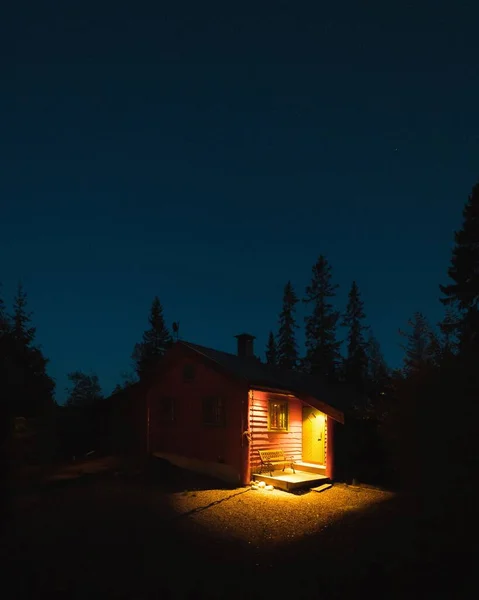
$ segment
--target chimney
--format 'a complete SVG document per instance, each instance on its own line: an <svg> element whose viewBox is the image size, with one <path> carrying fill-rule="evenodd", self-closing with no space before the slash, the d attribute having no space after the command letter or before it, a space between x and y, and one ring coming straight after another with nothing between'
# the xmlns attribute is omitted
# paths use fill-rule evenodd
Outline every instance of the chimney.
<svg viewBox="0 0 479 600"><path fill-rule="evenodd" d="M237 340L237 354L239 357L246 358L254 357L254 342L255 336L245 333L243 333L235 336Z"/></svg>

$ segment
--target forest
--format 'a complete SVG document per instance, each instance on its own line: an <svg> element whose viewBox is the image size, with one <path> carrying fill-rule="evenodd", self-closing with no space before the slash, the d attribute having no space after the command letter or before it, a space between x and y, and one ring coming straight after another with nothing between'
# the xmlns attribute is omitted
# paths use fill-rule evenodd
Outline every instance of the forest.
<svg viewBox="0 0 479 600"><path fill-rule="evenodd" d="M344 408L346 425L340 434L339 478L348 481L355 480L402 489L431 490L446 473L449 482L465 486L477 463L477 411L479 392L479 307L479 184L475 184L465 204L461 228L456 232L450 264L445 266L443 283L438 282L438 300L444 307L442 321L432 325L421 311L412 314L406 328L398 331L404 351L403 364L400 369L389 369L378 342L367 323L367 312L358 282L352 280L345 309L341 311L336 304L337 286L334 282L333 268L326 256L320 255L312 268L311 279L301 296L289 280L285 285L276 331L270 332L262 361L281 370L297 370L323 378L331 384L354 390L354 401ZM25 289L19 283L11 310L6 307L0 294L0 385L2 417L2 438L8 469L28 462L33 464L70 460L93 451L99 454L111 451L105 431L108 421L108 405L97 373L78 370L68 374L69 386L65 404L55 402L55 381L48 374L49 361L36 341L36 332ZM147 327L132 350L130 371L124 373L109 399L138 382L147 381L178 334L178 323L173 323L173 332L166 324L160 299L157 295L152 301ZM305 349L300 351L296 338L299 326L295 311L301 301L309 311L304 321Z"/></svg>

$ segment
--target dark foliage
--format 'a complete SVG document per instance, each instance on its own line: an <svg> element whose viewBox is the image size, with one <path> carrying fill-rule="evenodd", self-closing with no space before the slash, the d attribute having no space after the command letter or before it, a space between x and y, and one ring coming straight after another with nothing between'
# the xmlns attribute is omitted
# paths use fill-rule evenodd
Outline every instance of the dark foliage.
<svg viewBox="0 0 479 600"><path fill-rule="evenodd" d="M279 318L279 328L277 342L277 364L281 369L290 370L296 369L298 365L298 351L295 330L298 328L295 317L296 307L298 300L293 287L289 280L284 289L282 309Z"/></svg>
<svg viewBox="0 0 479 600"><path fill-rule="evenodd" d="M70 381L70 387L66 390L68 394L67 403L66 401L67 406L81 408L93 405L102 399L103 396L98 376L94 373L90 374L86 374L81 371L76 371L68 374L68 378Z"/></svg>
<svg viewBox="0 0 479 600"><path fill-rule="evenodd" d="M322 254L312 269L312 281L306 288L306 296L303 301L312 307L312 313L305 318L306 352L304 367L307 372L325 376L328 380L333 382L338 379L338 368L340 360L340 344L337 340L336 330L340 314L335 310L331 301L336 295L337 285L332 284L332 270L326 258Z"/></svg>
<svg viewBox="0 0 479 600"><path fill-rule="evenodd" d="M123 372L121 374L122 379L121 383L118 383L114 388L112 393L116 393L126 389L137 382L138 378L133 373Z"/></svg>
<svg viewBox="0 0 479 600"><path fill-rule="evenodd" d="M424 506L440 515L447 515L447 520L467 519L468 506L473 507L477 501L475 478L479 464L479 370L479 346L476 342L479 332L479 324L476 319L479 294L479 222L478 217L479 189L476 185L464 209L464 227L455 236L456 242L449 271L453 284L440 287L446 297L440 298L449 309L442 324L443 337L432 335L423 315L415 315L406 347L405 369L394 376L388 416L384 423L383 433L401 485L419 497ZM441 486L439 482L447 475L447 486ZM458 345L453 344L457 334Z"/></svg>
<svg viewBox="0 0 479 600"><path fill-rule="evenodd" d="M383 419L384 413L387 409L387 402L390 391L391 373L387 365L378 342L370 331L365 347L367 362L367 395L368 401L367 412L374 415L380 422Z"/></svg>
<svg viewBox="0 0 479 600"><path fill-rule="evenodd" d="M421 312L416 312L413 317L408 322L410 329L409 333L400 330L400 334L407 339L407 343L403 347L405 351L404 362L404 370L407 375L420 370L422 366L433 361L434 353L437 346L438 342L425 316Z"/></svg>
<svg viewBox="0 0 479 600"><path fill-rule="evenodd" d="M155 370L158 362L172 344L172 338L166 326L163 314L163 309L158 297L155 297L153 301L148 319L150 326L143 334L142 341L136 344L132 356L135 366L136 372L140 380L151 377Z"/></svg>
<svg viewBox="0 0 479 600"><path fill-rule="evenodd" d="M278 361L277 352L277 347L275 338L273 332L270 332L269 334L266 351L266 364L273 366L277 366Z"/></svg>
<svg viewBox="0 0 479 600"><path fill-rule="evenodd" d="M345 313L341 325L347 328L347 354L343 362L343 376L346 383L351 384L360 394L366 391L367 374L367 356L365 334L366 328L364 324L365 315L364 310L364 304L360 296L360 292L357 283L353 281L348 297L348 301Z"/></svg>
<svg viewBox="0 0 479 600"><path fill-rule="evenodd" d="M479 182L474 186L463 210L463 224L461 229L455 233L455 245L452 253L451 264L448 270L449 278L453 281L449 284L439 286L443 295L441 302L447 306L452 307L456 312L455 319L450 318L446 330L456 333L459 343L459 351L467 353L479 350L479 229Z"/></svg>
<svg viewBox="0 0 479 600"><path fill-rule="evenodd" d="M53 395L55 384L52 378L48 376L47 371L48 360L44 356L40 347L34 345L35 335L35 328L31 323L31 313L27 311L27 296L20 283L14 301L13 312L11 316L7 315L3 301L0 302L0 354L1 358L0 375L3 401L8 404L8 411L12 416L37 417L47 414L53 410L54 404Z"/></svg>

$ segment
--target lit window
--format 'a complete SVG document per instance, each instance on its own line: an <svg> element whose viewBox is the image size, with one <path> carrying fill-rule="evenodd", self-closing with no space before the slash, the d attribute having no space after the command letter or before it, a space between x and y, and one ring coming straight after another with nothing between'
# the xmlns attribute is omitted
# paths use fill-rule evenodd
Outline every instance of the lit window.
<svg viewBox="0 0 479 600"><path fill-rule="evenodd" d="M281 401L273 400L269 400L268 421L268 429L271 431L288 431L289 420L288 400Z"/></svg>
<svg viewBox="0 0 479 600"><path fill-rule="evenodd" d="M203 399L203 423L207 425L224 426L225 422L225 416L224 403L222 398L218 397L208 397Z"/></svg>

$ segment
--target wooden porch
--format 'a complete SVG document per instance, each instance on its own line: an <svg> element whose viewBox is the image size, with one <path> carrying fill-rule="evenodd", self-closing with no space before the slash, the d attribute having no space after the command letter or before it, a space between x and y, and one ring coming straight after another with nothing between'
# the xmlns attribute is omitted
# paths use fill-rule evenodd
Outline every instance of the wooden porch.
<svg viewBox="0 0 479 600"><path fill-rule="evenodd" d="M329 482L329 478L323 475L314 474L305 472L296 471L296 473L287 473L280 470L273 472L273 477L268 474L253 474L253 481L262 481L266 483L266 485L271 485L276 488L286 491L292 491L307 488L313 488Z"/></svg>
<svg viewBox="0 0 479 600"><path fill-rule="evenodd" d="M253 473L253 481L261 481L276 488L286 491L292 491L307 488L313 488L330 482L330 479L325 475L326 469L324 466L298 461L295 464L295 474L290 468L286 468L284 471L280 469L273 471L272 475L266 471Z"/></svg>

